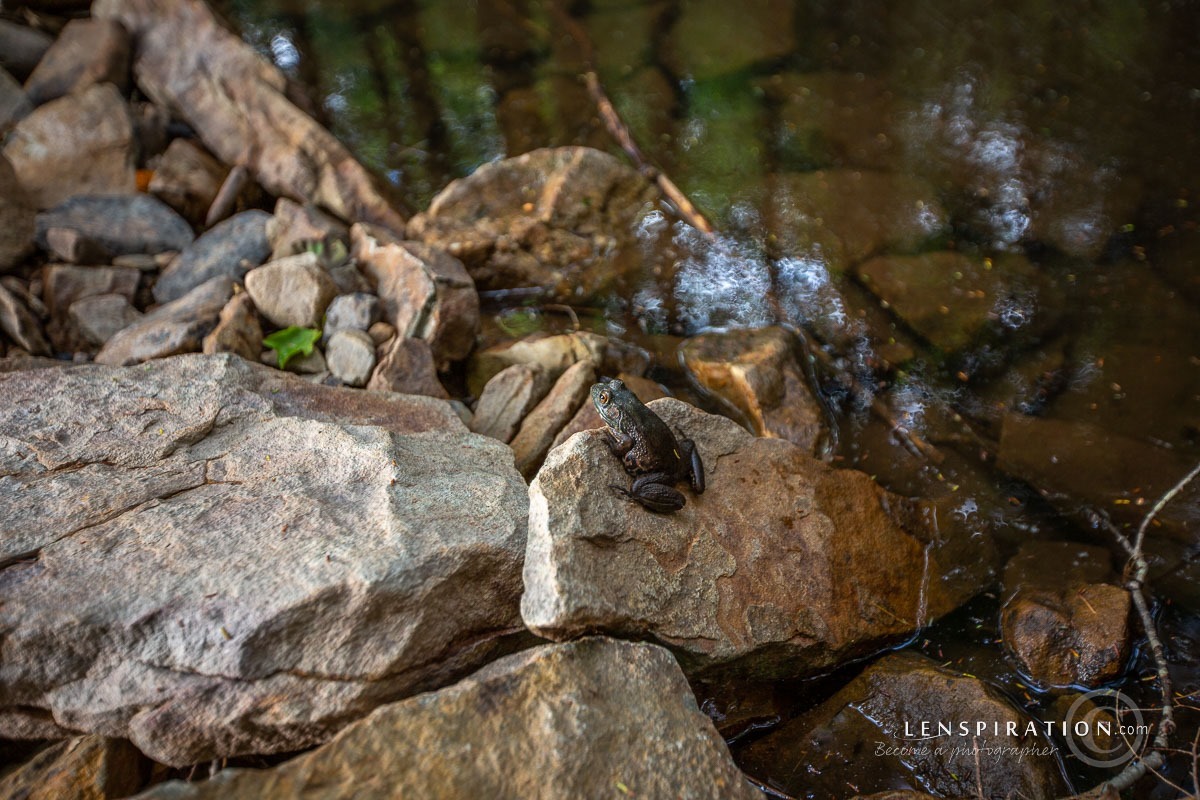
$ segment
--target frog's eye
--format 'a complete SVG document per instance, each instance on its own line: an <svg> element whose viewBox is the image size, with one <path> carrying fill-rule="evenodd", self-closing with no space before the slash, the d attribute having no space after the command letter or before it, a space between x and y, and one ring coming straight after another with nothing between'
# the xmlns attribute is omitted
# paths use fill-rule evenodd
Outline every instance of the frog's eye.
<svg viewBox="0 0 1200 800"><path fill-rule="evenodd" d="M599 394L599 400L601 404L607 405L611 399L608 391L601 391Z"/></svg>

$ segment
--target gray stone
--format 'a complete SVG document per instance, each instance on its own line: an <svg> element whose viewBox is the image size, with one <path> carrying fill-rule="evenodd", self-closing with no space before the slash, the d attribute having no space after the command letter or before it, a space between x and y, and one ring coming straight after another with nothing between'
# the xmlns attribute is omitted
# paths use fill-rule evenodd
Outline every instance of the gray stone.
<svg viewBox="0 0 1200 800"><path fill-rule="evenodd" d="M191 244L195 237L188 223L173 210L157 199L147 194L112 196L78 196L36 216L38 246L49 250L48 232L53 229L73 230L103 247L110 255L147 254L153 255L166 251L179 251Z"/></svg>
<svg viewBox="0 0 1200 800"><path fill-rule="evenodd" d="M0 273L5 272L20 263L22 259L34 249L35 227L35 210L30 199L18 181L10 163L4 156L0 154Z"/></svg>
<svg viewBox="0 0 1200 800"><path fill-rule="evenodd" d="M448 395L438 377L430 346L426 340L394 336L378 362L367 386L369 390L422 395L447 399Z"/></svg>
<svg viewBox="0 0 1200 800"><path fill-rule="evenodd" d="M110 254L104 246L77 230L68 228L50 228L45 231L44 236L48 253L58 260L71 264L100 264L110 260Z"/></svg>
<svg viewBox="0 0 1200 800"><path fill-rule="evenodd" d="M215 328L221 311L233 293L233 282L227 277L217 277L198 287L182 298L154 309L140 320L111 337L96 356L96 363L114 366L129 365L177 354L200 351L205 336Z"/></svg>
<svg viewBox="0 0 1200 800"><path fill-rule="evenodd" d="M208 211L216 197L229 170L194 140L183 138L177 138L172 140L159 160L148 188L150 193L162 200L194 225L201 225L206 219Z"/></svg>
<svg viewBox="0 0 1200 800"><path fill-rule="evenodd" d="M511 442L518 470L530 481L545 458L556 435L571 419L588 396L588 390L596 378L595 364L590 360L585 359L573 365L562 374L547 395L524 419L519 430Z"/></svg>
<svg viewBox="0 0 1200 800"><path fill-rule="evenodd" d="M51 356L51 348L40 321L22 298L0 285L0 330L19 346L32 355Z"/></svg>
<svg viewBox="0 0 1200 800"><path fill-rule="evenodd" d="M203 339L202 350L205 354L233 353L251 361L256 359L262 348L263 332L253 302L247 293L241 292L231 298L220 313L216 327Z"/></svg>
<svg viewBox="0 0 1200 800"><path fill-rule="evenodd" d="M23 80L31 74L44 55L52 46L54 39L45 32L0 18L0 65L18 79Z"/></svg>
<svg viewBox="0 0 1200 800"><path fill-rule="evenodd" d="M988 582L995 557L990 539L932 529L928 504L887 493L862 472L833 469L790 441L754 437L728 419L704 413L669 397L648 404L672 429L693 440L706 468L707 488L701 496L681 485L687 505L673 514L655 514L617 494L609 485L628 486L631 479L603 441L603 431L584 431L552 451L530 487L529 545L524 570L523 618L534 633L558 640L590 631L657 640L677 651L685 668L702 672L718 668L748 671L760 677L817 673L900 640L964 602Z"/></svg>
<svg viewBox="0 0 1200 800"><path fill-rule="evenodd" d="M0 67L0 137L4 134L10 127L30 113L33 107L20 84L10 75L8 71Z"/></svg>
<svg viewBox="0 0 1200 800"><path fill-rule="evenodd" d="M216 225L183 249L175 260L164 271L154 287L154 299L160 303L170 302L182 296L197 286L219 275L225 275L236 281L241 281L249 270L262 264L271 252L266 233L266 226L271 216L260 210L249 210L235 215Z"/></svg>
<svg viewBox="0 0 1200 800"><path fill-rule="evenodd" d="M381 310L379 298L372 294L362 292L339 295L327 306L323 337L328 340L336 331L345 329L367 332L372 325L379 321Z"/></svg>
<svg viewBox="0 0 1200 800"><path fill-rule="evenodd" d="M72 324L89 343L95 346L102 346L115 334L142 319L143 315L134 308L127 297L119 294L101 294L82 298L72 303L68 309L69 317Z"/></svg>
<svg viewBox="0 0 1200 800"><path fill-rule="evenodd" d="M5 142L3 152L11 163L19 181L37 208L50 208L75 195L110 193L132 194L136 191L135 168L136 149L131 118L124 99L112 84L96 84L80 92L65 96L40 106L14 126Z"/></svg>
<svg viewBox="0 0 1200 800"><path fill-rule="evenodd" d="M32 104L38 105L99 83L112 83L122 92L127 92L130 81L130 38L128 32L119 24L111 20L89 19L70 19L25 83L25 90Z"/></svg>
<svg viewBox="0 0 1200 800"><path fill-rule="evenodd" d="M473 431L507 442L511 441L526 416L544 397L552 385L549 374L538 364L514 364L498 373L487 383L480 397L470 426Z"/></svg>
<svg viewBox="0 0 1200 800"><path fill-rule="evenodd" d="M63 728L125 737L158 762L178 766L239 754L285 752L311 747L384 702L448 683L484 662L521 627L517 609L527 510L527 492L503 444L468 433L448 404L426 398L384 395L313 385L228 355L176 357L128 370L95 365L0 375L0 434L8 444L0 454L4 496L0 594L0 709L38 714L48 711Z"/></svg>
<svg viewBox="0 0 1200 800"><path fill-rule="evenodd" d="M376 363L375 346L370 336L364 331L352 329L339 329L331 336L325 346L326 363L331 374L344 384L356 387L365 387L372 375Z"/></svg>
<svg viewBox="0 0 1200 800"><path fill-rule="evenodd" d="M735 765L723 740L698 705L682 673L668 652L656 646L595 637L563 645L546 645L501 659L451 687L385 707L348 729L324 747L270 770L231 769L203 783L170 782L142 796L144 800L194 800L239 797L380 800L387 798L545 800L609 797L748 800L758 797Z"/></svg>
<svg viewBox="0 0 1200 800"><path fill-rule="evenodd" d="M63 319L67 314L68 308L76 301L83 298L107 294L117 294L123 296L132 304L142 275L137 269L110 267L95 267L57 264L47 266L43 272L43 298L48 312L53 319Z"/></svg>
<svg viewBox="0 0 1200 800"><path fill-rule="evenodd" d="M336 295L337 289L325 270L321 268L315 254L305 253L268 263L245 274L245 285L260 313L273 324L281 328L296 326L314 328L319 327L325 310Z"/></svg>

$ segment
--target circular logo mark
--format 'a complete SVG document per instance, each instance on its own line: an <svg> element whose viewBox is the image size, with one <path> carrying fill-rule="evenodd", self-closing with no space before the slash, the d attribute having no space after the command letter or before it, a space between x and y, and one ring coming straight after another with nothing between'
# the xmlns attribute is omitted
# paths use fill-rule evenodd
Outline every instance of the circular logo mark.
<svg viewBox="0 0 1200 800"><path fill-rule="evenodd" d="M1096 768L1111 768L1120 766L1132 760L1141 750L1149 733L1149 727L1145 724L1140 710L1128 696L1114 689L1102 689L1088 692L1078 697L1071 705L1064 719L1066 740L1070 751L1081 761Z"/></svg>

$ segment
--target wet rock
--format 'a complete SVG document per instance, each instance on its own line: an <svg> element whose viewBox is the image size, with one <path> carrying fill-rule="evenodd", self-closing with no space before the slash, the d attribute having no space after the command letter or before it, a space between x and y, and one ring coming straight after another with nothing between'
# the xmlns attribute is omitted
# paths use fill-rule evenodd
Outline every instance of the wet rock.
<svg viewBox="0 0 1200 800"><path fill-rule="evenodd" d="M532 479L545 458L556 435L571 419L588 396L589 389L596 379L595 364L589 360L582 360L569 367L559 378L546 396L523 420L519 430L510 443L515 455L517 468L527 480Z"/></svg>
<svg viewBox="0 0 1200 800"><path fill-rule="evenodd" d="M43 272L43 297L47 310L52 318L60 319L65 317L70 306L79 299L106 294L118 294L132 302L136 294L142 273L135 269L111 267L95 267L57 264L47 266Z"/></svg>
<svg viewBox="0 0 1200 800"><path fill-rule="evenodd" d="M216 327L202 341L202 352L206 354L233 353L253 362L262 349L263 332L253 303L248 293L240 292L228 301L220 313Z"/></svg>
<svg viewBox="0 0 1200 800"><path fill-rule="evenodd" d="M96 84L107 83L113 84L123 93L127 91L130 83L130 38L128 32L119 24L111 20L89 19L72 19L65 26L25 83L25 91L35 106Z"/></svg>
<svg viewBox="0 0 1200 800"><path fill-rule="evenodd" d="M707 490L699 496L684 488L687 504L677 513L659 516L619 496L607 485L630 483L621 465L604 444L602 431L584 431L551 452L530 489L530 529L522 613L527 625L537 634L560 640L592 630L655 639L675 649L687 669L698 671L725 665L762 677L815 673L893 642L959 605L987 582L989 544L985 538L971 541L977 561L965 564L945 555L957 546L952 533L933 533L924 504L887 493L861 472L832 469L789 441L753 437L729 419L704 413L671 398L649 404L672 429L694 440L706 468Z"/></svg>
<svg viewBox="0 0 1200 800"><path fill-rule="evenodd" d="M899 160L899 148L892 133L894 97L884 81L848 72L822 72L818 73L779 73L758 81L757 85L776 108L780 123L779 155L784 164L799 170L826 167L850 167L885 170L893 168Z"/></svg>
<svg viewBox="0 0 1200 800"><path fill-rule="evenodd" d="M229 170L200 145L191 139L177 138L172 140L159 160L148 187L150 192L175 210L194 225L201 225L205 220L209 209L212 205Z"/></svg>
<svg viewBox="0 0 1200 800"><path fill-rule="evenodd" d="M594 296L626 270L640 268L647 259L632 235L636 224L657 199L656 189L635 171L607 153L578 146L540 150L480 167L474 174L450 183L433 201L428 210L412 219L407 235L443 249L462 260L480 289L544 287L560 298L578 299Z"/></svg>
<svg viewBox="0 0 1200 800"><path fill-rule="evenodd" d="M96 363L112 366L124 366L182 353L197 352L202 348L203 340L216 326L220 313L233 294L233 282L226 276L211 279L179 299L158 307L137 322L112 336L95 357Z"/></svg>
<svg viewBox="0 0 1200 800"><path fill-rule="evenodd" d="M10 443L3 480L10 488L2 557L8 565L0 595L0 709L52 714L63 728L122 735L160 763L181 766L235 754L285 752L313 746L384 702L447 683L487 660L520 625L517 608L527 509L526 491L505 445L469 433L444 401L315 386L231 356L184 356L129 370L92 366L3 375L0 432ZM104 427L95 427L96 409L103 409Z"/></svg>
<svg viewBox="0 0 1200 800"><path fill-rule="evenodd" d="M478 401L470 427L472 431L495 438L508 443L517 432L522 421L535 405L543 399L553 384L545 370L538 365L515 364L498 373L487 383Z"/></svg>
<svg viewBox="0 0 1200 800"><path fill-rule="evenodd" d="M946 353L954 353L1002 339L1009 342L1027 343L1046 330L1055 317L1051 288L1024 255L1005 255L994 259L973 257L957 252L939 252L912 256L888 256L876 258L859 265L854 272L867 288L888 305L895 315L927 341Z"/></svg>
<svg viewBox="0 0 1200 800"><path fill-rule="evenodd" d="M10 75L8 71L0 67L0 137L4 134L11 126L26 116L32 111L33 107L20 84Z"/></svg>
<svg viewBox="0 0 1200 800"><path fill-rule="evenodd" d="M597 797L608 794L647 798L750 800L758 796L736 768L723 741L698 707L685 678L668 652L656 646L595 637L564 645L546 645L506 657L449 688L387 706L348 729L324 747L270 770L227 769L203 783L170 782L143 796L146 800L173 800L238 797L386 798L404 796L428 798L486 797L501 800ZM374 780L364 783L360 766L369 763Z"/></svg>
<svg viewBox="0 0 1200 800"><path fill-rule="evenodd" d="M1104 509L1116 523L1140 524L1151 503L1181 479L1194 466L1170 450L1130 437L1121 436L1085 422L1034 417L1014 413L1005 415L1001 422L997 466L1008 474L1028 482L1050 500L1072 513L1081 506ZM1200 507L1200 485L1192 481L1173 502L1162 509L1149 533L1150 538L1167 535L1185 542L1194 542L1199 524L1193 509Z"/></svg>
<svg viewBox="0 0 1200 800"><path fill-rule="evenodd" d="M473 354L468 363L467 383L470 394L479 397L487 382L502 370L514 364L539 365L550 375L550 380L556 380L568 367L582 360L590 360L597 365L603 362L608 341L606 337L586 332L547 336L534 336L509 344L499 345Z"/></svg>
<svg viewBox="0 0 1200 800"><path fill-rule="evenodd" d="M944 230L948 224L947 214L939 202L933 186L918 179L895 173L861 170L825 170L809 173L786 173L773 176L770 188L776 220L769 221L771 229L779 232L780 250L785 256L819 258L833 274L840 272L881 251L903 252L916 250L923 242Z"/></svg>
<svg viewBox="0 0 1200 800"><path fill-rule="evenodd" d="M133 307L126 296L119 294L102 294L82 298L72 303L67 310L72 328L80 333L86 342L95 347L103 346L112 336L142 319L143 315Z"/></svg>
<svg viewBox="0 0 1200 800"><path fill-rule="evenodd" d="M0 796L25 800L114 800L131 796L141 789L149 772L149 764L137 749L127 741L96 736L87 736L57 743L40 752L32 759L0 779Z"/></svg>
<svg viewBox="0 0 1200 800"><path fill-rule="evenodd" d="M19 80L24 80L32 73L39 62L54 43L54 38L42 31L4 19L0 19L0 65Z"/></svg>
<svg viewBox="0 0 1200 800"><path fill-rule="evenodd" d="M164 271L153 288L156 302L163 303L177 299L201 284L219 275L225 275L236 281L242 280L251 269L262 264L271 252L266 233L266 226L271 216L260 210L249 210L235 215L214 226L181 251Z"/></svg>
<svg viewBox="0 0 1200 800"><path fill-rule="evenodd" d="M370 336L364 331L352 329L339 329L326 341L325 354L329 370L333 376L346 385L358 387L365 387L372 375L376 362L375 345Z"/></svg>
<svg viewBox="0 0 1200 800"><path fill-rule="evenodd" d="M355 330L367 332L373 324L379 321L381 310L379 297L368 293L352 293L338 296L331 302L326 311L323 335L327 341L337 330Z"/></svg>
<svg viewBox="0 0 1200 800"><path fill-rule="evenodd" d="M18 181L10 163L4 156L0 154L0 274L7 271L18 264L29 253L33 250L35 231L35 211L31 201Z"/></svg>
<svg viewBox="0 0 1200 800"><path fill-rule="evenodd" d="M784 329L772 327L760 329L701 335L688 340L680 350L683 364L699 385L736 409L750 421L754 433L759 436L787 439L811 453L816 452L822 439L825 416L822 406L810 389L794 354L797 346L794 335Z"/></svg>
<svg viewBox="0 0 1200 800"><path fill-rule="evenodd" d="M394 326L401 336L424 339L429 342L438 365L464 358L472 349L479 326L479 302L474 283L461 262L443 251L418 242L403 242L356 224L351 230L353 256L372 283L382 303L384 319Z"/></svg>
<svg viewBox="0 0 1200 800"><path fill-rule="evenodd" d="M260 313L277 327L297 326L314 328L319 326L325 310L337 293L337 287L319 264L315 254L306 253L268 263L245 274L245 286Z"/></svg>
<svg viewBox="0 0 1200 800"><path fill-rule="evenodd" d="M1111 556L1106 549L1067 542L1037 542L1024 545L1006 566L1002 584L1007 598L1001 613L1001 627L1005 648L1016 658L1023 673L1044 685L1062 687L1074 684L1094 688L1118 677L1130 653L1130 597L1111 568Z"/></svg>
<svg viewBox="0 0 1200 800"><path fill-rule="evenodd" d="M213 154L226 164L246 166L261 186L271 194L318 205L345 219L375 222L398 232L403 231L405 219L389 202L367 170L353 158L349 151L289 98L284 74L220 24L206 4L193 0L103 0L92 7L93 17L120 21L139 43L134 69L138 84L157 104L177 110Z"/></svg>
<svg viewBox="0 0 1200 800"><path fill-rule="evenodd" d="M52 352L38 316L31 310L23 299L6 288L0 285L0 329L8 338L30 354L41 356L49 356Z"/></svg>
<svg viewBox="0 0 1200 800"><path fill-rule="evenodd" d="M86 196L74 197L48 211L38 214L36 220L38 245L49 250L48 233L54 229L71 230L104 248L109 255L150 254L183 250L195 239L189 224L173 210L154 197L139 194L124 196Z"/></svg>
<svg viewBox="0 0 1200 800"><path fill-rule="evenodd" d="M606 427L590 399L586 399L569 423L558 432L551 446L556 448L577 432ZM655 381L622 372L617 376L636 397L644 403L669 396Z"/></svg>
<svg viewBox="0 0 1200 800"><path fill-rule="evenodd" d="M299 246L306 242L319 241L327 244L337 241L347 245L350 240L349 231L346 225L308 203L302 205L285 198L280 198L276 203L273 217L267 228L267 234L272 246L272 261L298 253Z"/></svg>
<svg viewBox="0 0 1200 800"><path fill-rule="evenodd" d="M848 781L861 793L884 791L898 785L920 786L939 797L979 797L996 800L1012 797L1059 797L1066 794L1053 740L1045 737L1045 728L1013 705L1000 692L979 679L955 673L922 656L905 651L881 658L826 702L787 723L742 751L740 764L751 774L772 767L783 791L795 795L843 796ZM959 721L970 721L971 728L964 736L958 728ZM938 735L938 722L952 727L949 735ZM986 723L985 730L976 732L976 722ZM1016 734L1008 732L1009 722L1016 726ZM975 745L982 749L976 762Z"/></svg>
<svg viewBox="0 0 1200 800"><path fill-rule="evenodd" d="M793 5L777 0L753 0L739 5L737 14L729 14L729 7L718 0L699 0L690 4L670 28L663 57L674 74L699 81L738 73L757 63L782 57L795 49L795 11Z"/></svg>
<svg viewBox="0 0 1200 800"><path fill-rule="evenodd" d="M124 99L112 84L98 84L40 106L13 127L5 143L3 153L11 163L19 181L37 208L50 208L73 196L100 193L134 193L136 189L134 164L136 156L132 122Z"/></svg>
<svg viewBox="0 0 1200 800"><path fill-rule="evenodd" d="M369 390L428 396L438 398L447 398L448 394L438 378L431 348L425 340L394 335L382 356L378 356L378 362L367 385Z"/></svg>

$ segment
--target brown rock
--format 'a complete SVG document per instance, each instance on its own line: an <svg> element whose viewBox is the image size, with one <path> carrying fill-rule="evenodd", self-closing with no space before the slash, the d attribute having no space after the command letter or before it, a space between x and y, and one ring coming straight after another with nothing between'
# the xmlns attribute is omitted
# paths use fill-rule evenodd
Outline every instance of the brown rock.
<svg viewBox="0 0 1200 800"><path fill-rule="evenodd" d="M98 264L108 261L112 254L99 242L76 229L52 227L46 229L44 235L49 253L54 257L69 264Z"/></svg>
<svg viewBox="0 0 1200 800"><path fill-rule="evenodd" d="M449 396L438 378L430 346L425 340L394 336L385 352L380 356L366 388L370 390L444 398Z"/></svg>
<svg viewBox="0 0 1200 800"><path fill-rule="evenodd" d="M96 84L82 91L51 101L36 109L13 128L4 146L4 154L11 163L18 179L37 208L49 208L74 195L93 193L133 193L136 189L134 165L135 153L132 122L124 99L112 84Z"/></svg>
<svg viewBox="0 0 1200 800"><path fill-rule="evenodd" d="M219 23L206 3L199 0L103 0L92 5L93 17L120 21L139 43L134 69L139 85L155 102L179 112L206 145L225 165L245 165L268 193L316 204L347 220L365 220L402 232L405 219L379 191L379 185L340 142L288 98L285 75Z"/></svg>
<svg viewBox="0 0 1200 800"><path fill-rule="evenodd" d="M531 480L544 460L558 431L570 420L587 397L590 387L596 380L595 365L591 360L582 360L573 365L564 372L547 395L523 420L519 431L510 443L515 455L517 468L527 480Z"/></svg>
<svg viewBox="0 0 1200 800"><path fill-rule="evenodd" d="M752 774L773 765L787 765L787 770L773 770L784 793L828 797L843 796L848 782L865 795L900 785L921 786L940 797L982 797L994 800L1012 797L1046 798L1061 797L1066 793L1053 741L1045 737L1045 728L1012 704L1001 692L975 677L955 673L922 656L906 652L884 656L822 705L784 724L742 751L741 765ZM972 727L964 735L958 722L968 720ZM949 733L939 734L938 723L950 726ZM1014 748L1023 755L1019 758L1000 748ZM976 732L976 722L985 723L985 730ZM976 761L974 747L984 748ZM1009 733L1010 722L1018 733Z"/></svg>
<svg viewBox="0 0 1200 800"><path fill-rule="evenodd" d="M389 342L397 333L395 328L387 322L380 321L373 324L369 327L367 332L375 343L377 347L382 346Z"/></svg>
<svg viewBox="0 0 1200 800"><path fill-rule="evenodd" d="M487 383L476 406L475 412L469 427L474 432L490 436L506 443L512 440L525 417L534 406L543 399L552 384L547 372L537 365L514 364L498 373Z"/></svg>
<svg viewBox="0 0 1200 800"><path fill-rule="evenodd" d="M0 780L0 796L25 800L114 800L131 796L142 788L149 773L150 764L133 745L123 739L111 739L93 735L60 742L50 746Z"/></svg>
<svg viewBox="0 0 1200 800"><path fill-rule="evenodd" d="M495 346L473 354L468 362L467 386L470 394L480 396L487 382L502 370L514 364L535 364L541 367L555 380L570 366L582 360L590 360L595 364L603 363L608 340L602 336L586 332L547 336L535 335L513 343Z"/></svg>
<svg viewBox="0 0 1200 800"><path fill-rule="evenodd" d="M86 342L97 347L101 346L117 333L142 319L143 315L134 308L127 297L119 294L102 294L83 298L72 303L67 311L72 328L80 333Z"/></svg>
<svg viewBox="0 0 1200 800"><path fill-rule="evenodd" d="M34 240L36 212L29 197L19 182L11 164L5 156L0 155L0 273L6 272L16 265L34 249Z"/></svg>
<svg viewBox="0 0 1200 800"><path fill-rule="evenodd" d="M50 356L52 351L39 319L21 298L6 288L0 286L0 330L21 348L33 355Z"/></svg>
<svg viewBox="0 0 1200 800"><path fill-rule="evenodd" d="M100 83L112 83L123 93L128 90L130 79L130 38L128 32L119 24L109 20L93 19L75 19L68 22L25 83L25 91L35 106Z"/></svg>
<svg viewBox="0 0 1200 800"><path fill-rule="evenodd" d="M191 139L177 138L172 140L160 159L149 184L149 191L174 209L194 225L199 225L205 221L208 210L212 204L229 170L200 145Z"/></svg>
<svg viewBox="0 0 1200 800"><path fill-rule="evenodd" d="M1001 628L1005 647L1018 661L1023 673L1044 685L1059 687L1078 685L1095 688L1116 678L1125 666L1131 644L1130 616L1131 600L1128 591L1115 585L1119 579L1112 571L1110 553L1102 548L1066 542L1037 542L1024 545L1005 567L1003 583L1007 599L1001 611Z"/></svg>
<svg viewBox="0 0 1200 800"><path fill-rule="evenodd" d="M443 251L418 242L401 242L357 224L351 230L353 256L372 283L383 305L384 319L393 325L401 336L424 339L429 342L439 366L464 358L472 349L479 326L479 302L474 283L461 262Z"/></svg>
<svg viewBox="0 0 1200 800"><path fill-rule="evenodd" d="M4 134L11 126L26 116L32 111L33 107L21 86L6 70L0 67L0 137Z"/></svg>
<svg viewBox="0 0 1200 800"><path fill-rule="evenodd" d="M690 5L687 13L665 28L662 57L671 68L674 74L700 81L731 75L746 70L759 63L783 57L796 49L797 11L792 4L778 0L752 0L739 4L737 14L729 14L729 8L719 0L699 0Z"/></svg>
<svg viewBox="0 0 1200 800"><path fill-rule="evenodd" d="M140 270L128 268L85 266L56 264L47 266L43 272L43 297L47 310L53 319L64 319L71 304L80 299L105 294L118 294L132 302L136 294L141 276Z"/></svg>
<svg viewBox="0 0 1200 800"><path fill-rule="evenodd" d="M548 288L559 298L578 299L595 295L625 271L641 268L647 259L635 236L636 224L657 199L657 190L638 173L607 153L579 146L540 150L482 166L474 174L451 183L433 201L428 210L412 219L407 235L440 248L461 259L481 290L532 286Z"/></svg>
<svg viewBox="0 0 1200 800"><path fill-rule="evenodd" d="M946 558L957 542L924 519L926 504L890 495L861 472L832 469L789 441L755 438L727 418L706 414L676 400L663 398L649 405L673 429L694 440L707 471L707 489L701 496L685 488L686 506L671 515L655 514L615 493L608 484L629 485L629 476L604 444L601 430L579 433L551 452L530 488L530 530L522 613L528 627L539 635L561 640L590 630L656 640L676 650L686 668L698 672L726 665L763 677L819 672L899 640L972 596L987 581L991 547L986 538L970 540L976 560L964 568L959 558Z"/></svg>
<svg viewBox="0 0 1200 800"><path fill-rule="evenodd" d="M229 300L221 311L216 327L203 339L202 352L209 354L226 352L236 354L250 361L255 361L262 348L263 333L251 297L246 292L240 292Z"/></svg>
<svg viewBox="0 0 1200 800"><path fill-rule="evenodd" d="M571 420L556 436L552 444L552 448L560 445L573 435L581 431L606 427L591 400L586 400ZM669 396L660 385L649 379L621 372L618 377L635 396L644 403Z"/></svg>
<svg viewBox="0 0 1200 800"><path fill-rule="evenodd" d="M292 326L318 328L326 308L337 294L337 287L312 252L270 262L245 274L245 286L259 312L274 325L281 328Z"/></svg>
<svg viewBox="0 0 1200 800"><path fill-rule="evenodd" d="M276 203L273 217L267 227L267 235L272 247L271 259L275 260L296 254L303 242L319 241L327 244L338 241L348 245L350 239L349 230L345 224L323 212L310 203L300 204L281 196Z"/></svg>
<svg viewBox="0 0 1200 800"><path fill-rule="evenodd" d="M233 281L223 276L213 279L193 290L180 299L161 306L146 315L139 321L119 332L109 339L94 359L99 364L122 366L182 353L197 352L201 349L204 337L216 327L220 313L233 294Z"/></svg>
<svg viewBox="0 0 1200 800"><path fill-rule="evenodd" d="M823 408L809 387L794 353L797 345L794 335L784 329L775 327L701 335L687 340L681 350L682 363L699 385L735 408L751 423L753 432L758 436L787 439L813 453L818 450L823 438L825 416Z"/></svg>
<svg viewBox="0 0 1200 800"><path fill-rule="evenodd" d="M372 375L376 362L376 348L374 342L365 331L350 329L341 329L334 332L325 344L325 356L330 373L344 385L359 387L366 386Z"/></svg>
<svg viewBox="0 0 1200 800"><path fill-rule="evenodd" d="M162 272L153 289L154 299L161 304L177 299L204 282L219 275L226 275L237 281L242 281L251 269L264 263L271 250L266 234L266 227L271 217L261 210L252 209L234 215L213 226L185 247Z"/></svg>

